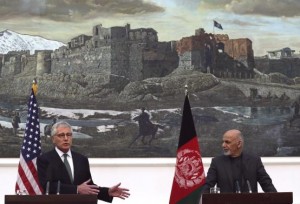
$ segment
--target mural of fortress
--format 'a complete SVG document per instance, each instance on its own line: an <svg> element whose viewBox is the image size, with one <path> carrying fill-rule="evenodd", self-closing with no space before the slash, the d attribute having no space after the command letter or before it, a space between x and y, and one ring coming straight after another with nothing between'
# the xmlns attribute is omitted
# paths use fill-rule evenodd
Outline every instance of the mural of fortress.
<svg viewBox="0 0 300 204"><path fill-rule="evenodd" d="M100 24L93 27L92 32L92 36L84 35L80 35L74 38L66 45L54 51L50 50L36 50L32 56L29 51L13 51L1 56L0 65L0 77L29 75L34 76L40 76L44 74L58 73L69 74L97 74L111 76L120 76L132 81L137 81L153 77L162 77L167 75L177 68L182 69L199 70L203 72L211 73L218 77L225 78L254 78L254 73L253 68L255 67L254 56L251 40L246 38L238 39L229 39L229 35L215 35L210 33L206 33L202 28L196 30L193 36L185 37L178 41L159 42L157 32L151 28L145 28L131 29L129 23L123 27L116 26L109 28L105 28Z"/></svg>
<svg viewBox="0 0 300 204"><path fill-rule="evenodd" d="M157 32L153 29L130 29L130 24L123 27L117 27L105 28L101 25L93 26L93 36L80 35L72 39L68 44L54 51L44 50L35 51L35 55L30 55L29 51L11 52L2 56L1 71L1 77L11 76L24 73L29 73L38 76L45 74L56 73L72 74L73 73L86 74L84 73L95 74L116 75L124 77L132 81L141 80L147 78L164 76L170 73L178 63L178 57L176 51L176 42L158 42Z"/></svg>

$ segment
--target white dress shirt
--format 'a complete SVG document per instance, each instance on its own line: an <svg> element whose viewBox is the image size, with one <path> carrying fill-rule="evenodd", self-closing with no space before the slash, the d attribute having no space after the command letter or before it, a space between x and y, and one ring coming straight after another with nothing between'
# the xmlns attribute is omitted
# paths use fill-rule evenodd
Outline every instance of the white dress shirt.
<svg viewBox="0 0 300 204"><path fill-rule="evenodd" d="M67 159L70 165L71 170L72 174L73 181L74 179L74 168L72 156L70 149L66 154L67 154L68 155ZM58 154L62 160L64 164L64 156L63 156L65 153L60 150L56 147L55 148L55 149Z"/></svg>

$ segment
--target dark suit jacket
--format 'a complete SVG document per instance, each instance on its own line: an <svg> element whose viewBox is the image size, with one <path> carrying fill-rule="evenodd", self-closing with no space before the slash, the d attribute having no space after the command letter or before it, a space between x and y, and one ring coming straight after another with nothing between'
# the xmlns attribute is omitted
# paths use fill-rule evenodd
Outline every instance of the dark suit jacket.
<svg viewBox="0 0 300 204"><path fill-rule="evenodd" d="M84 156L71 150L74 168L74 180L72 184L66 168L62 160L58 154L55 149L52 150L43 154L37 158L37 166L39 181L45 191L48 180L50 182L50 186L49 193L52 194L56 194L58 180L61 184L60 189L60 194L77 194L77 185L79 185L91 178L90 168L88 159ZM108 202L112 202L112 197L108 195L108 188L104 187L100 187L100 191L98 195L98 199ZM93 183L92 179L90 184L94 184Z"/></svg>
<svg viewBox="0 0 300 204"><path fill-rule="evenodd" d="M267 173L262 163L261 158L256 156L243 153L241 158L242 160L242 165L241 174L244 181L243 183L244 185L240 184L241 192L248 192L249 190L245 181L249 180L251 187L252 192L258 192L257 185L257 181L262 188L263 192L277 192L273 184L271 179ZM206 183L204 187L204 192L209 192L210 188L215 186L216 183L219 188L221 192L236 192L236 175L233 174L231 160L229 156L222 155L217 157L213 158L209 169L207 175L206 179Z"/></svg>

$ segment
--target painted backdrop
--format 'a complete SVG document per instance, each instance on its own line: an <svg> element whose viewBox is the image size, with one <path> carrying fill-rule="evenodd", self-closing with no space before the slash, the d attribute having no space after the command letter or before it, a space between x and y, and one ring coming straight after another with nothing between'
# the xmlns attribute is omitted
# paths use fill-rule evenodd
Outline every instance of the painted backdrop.
<svg viewBox="0 0 300 204"><path fill-rule="evenodd" d="M42 145L43 152L52 148L51 139L47 133L49 125L55 121L67 120L74 128L74 149L82 152L89 157L175 157L180 128L185 86L187 84L202 156L215 156L222 153L221 144L222 133L231 128L240 129L244 134L247 150L262 156L300 156L299 133L300 129L299 104L300 63L299 14L300 3L296 0L290 1L287 5L278 0L264 2L243 0L238 2L231 0L191 0L187 2L178 0L159 1L155 0L112 1L32 0L0 0L1 18L0 32L1 81L0 94L0 136L1 144L0 157L18 157L25 126L28 100L32 80L37 79L39 86L38 99L40 110ZM19 127L13 128L12 118Z"/></svg>

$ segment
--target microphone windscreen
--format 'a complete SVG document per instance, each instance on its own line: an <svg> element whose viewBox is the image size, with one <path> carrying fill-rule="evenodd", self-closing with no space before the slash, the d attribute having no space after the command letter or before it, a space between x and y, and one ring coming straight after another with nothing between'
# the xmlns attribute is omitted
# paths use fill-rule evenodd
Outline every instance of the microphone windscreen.
<svg viewBox="0 0 300 204"><path fill-rule="evenodd" d="M45 194L48 195L49 195L50 182L48 180L46 186L46 190Z"/></svg>
<svg viewBox="0 0 300 204"><path fill-rule="evenodd" d="M61 194L60 193L60 181L58 181L57 186L57 195Z"/></svg>
<svg viewBox="0 0 300 204"><path fill-rule="evenodd" d="M246 180L248 188L249 193L253 193L252 192L251 186L249 180Z"/></svg>
<svg viewBox="0 0 300 204"><path fill-rule="evenodd" d="M240 181L236 180L236 193L241 193L240 184L239 186L239 182Z"/></svg>

